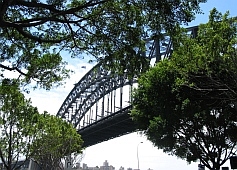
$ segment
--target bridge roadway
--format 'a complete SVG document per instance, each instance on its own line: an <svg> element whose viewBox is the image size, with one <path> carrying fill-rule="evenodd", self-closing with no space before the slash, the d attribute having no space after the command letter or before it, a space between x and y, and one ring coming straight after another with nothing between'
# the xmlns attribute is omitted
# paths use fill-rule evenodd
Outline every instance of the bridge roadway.
<svg viewBox="0 0 237 170"><path fill-rule="evenodd" d="M78 130L78 132L82 137L84 141L84 146L89 146L105 141L133 132L137 130L137 126L131 118L129 114L131 107L131 105L127 107L97 121L85 127Z"/></svg>
<svg viewBox="0 0 237 170"><path fill-rule="evenodd" d="M91 69L74 87L68 95L61 106L57 114L60 117L73 124L84 141L84 147L88 147L107 140L133 132L137 130L137 125L132 120L129 114L132 106L130 104L132 100L131 95L133 87L136 83L136 79L128 79L126 73L123 75L117 75L113 74L99 63ZM167 35L162 41L152 40L147 41L147 49L145 56L149 58L149 59L156 58L157 61L162 58L171 56L172 50L172 43L169 37ZM198 27L196 26L187 29L192 38L196 36Z"/></svg>

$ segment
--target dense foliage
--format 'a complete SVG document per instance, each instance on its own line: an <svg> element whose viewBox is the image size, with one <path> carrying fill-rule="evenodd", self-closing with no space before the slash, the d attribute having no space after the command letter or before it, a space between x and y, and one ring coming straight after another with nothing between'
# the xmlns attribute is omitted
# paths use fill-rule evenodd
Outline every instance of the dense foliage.
<svg viewBox="0 0 237 170"><path fill-rule="evenodd" d="M175 47L174 52L170 60L164 60L160 62L143 75L139 80L139 84L134 95L134 108L132 112L133 117L144 131L148 138L159 148L166 152L187 160L189 162L200 160L200 162L210 169L217 170L233 155L237 153L237 86L237 67L236 63L237 57L237 22L236 18L229 18L227 13L223 15L214 8L211 12L208 23L200 25L197 38L193 39L184 33L174 39Z"/></svg>
<svg viewBox="0 0 237 170"><path fill-rule="evenodd" d="M0 159L5 169L10 170L20 168L18 167L23 165L17 163L21 160L28 160L33 157L37 161L41 161L42 154L43 155L48 158L48 162L55 161L53 165L55 165L55 162L72 152L81 153L82 140L76 130L69 124L65 122L59 118L46 114L39 114L38 109L32 106L30 100L25 99L24 95L20 92L19 84L14 80L5 80L0 83L0 97L1 101L0 106ZM50 159L47 157L50 153ZM72 141L69 144L68 141Z"/></svg>
<svg viewBox="0 0 237 170"><path fill-rule="evenodd" d="M26 100L20 90L21 85L30 84L35 88L40 87L48 90L55 86L61 85L64 80L69 77L71 71L66 68L67 63L63 59L62 55L67 55L71 57L83 57L87 54L97 61L103 61L105 66L117 72L122 73L127 72L130 76L142 72L148 68L148 62L144 56L145 48L145 43L144 39L149 38L153 39L162 37L160 32L165 30L170 33L174 33L177 24L186 23L192 20L196 12L200 12L199 5L207 0L193 0L191 1L181 0L146 1L140 0L26 0L0 0L0 61L1 99L0 126L1 130L0 145L0 154L2 162L7 169L11 169L12 162L23 156L27 159L31 157L38 161L44 160L46 169L50 166L58 166L59 158L74 151L79 152L82 141L75 131L71 126L57 118L47 115L40 115L37 110L31 104L30 100ZM66 141L70 141L73 145L66 145Z"/></svg>
<svg viewBox="0 0 237 170"><path fill-rule="evenodd" d="M38 162L42 169L47 170L54 170L57 168L59 169L63 167L62 158L63 158L72 154L72 153L76 153L78 154L82 153L82 146L83 142L80 136L72 125L66 122L60 118L46 114L42 115L38 115L37 120L37 126L39 130L36 134L40 136L41 137L36 140L33 143L31 152L35 154L31 157Z"/></svg>
<svg viewBox="0 0 237 170"><path fill-rule="evenodd" d="M54 85L60 85L62 81L69 76L69 70L65 69L66 62L62 60L62 54L74 57L83 57L85 52L91 55L100 61L105 58L105 62L111 68L120 72L126 70L131 74L139 72L146 66L146 61L139 51L144 51L144 42L141 40L147 36L159 36L159 30L172 30L177 23L185 23L193 19L195 12L199 12L199 4L207 0L192 1L180 0L147 1L139 0L37 0L2 0L0 3L0 52L1 58L0 62L1 74L2 77L7 77L5 71L15 71L20 77L23 82L29 83L34 80L38 83L34 86L49 89Z"/></svg>
<svg viewBox="0 0 237 170"><path fill-rule="evenodd" d="M34 124L31 120L33 115L38 114L37 109L31 106L30 101L25 99L23 95L21 94L17 85L14 81L4 80L0 86L0 96L1 100L0 107L0 155L1 161L4 165L7 170L11 170L16 168L17 164L12 164L18 162L20 158L24 155L28 160L29 154L29 150L28 146L35 137L34 134L34 129L31 129L32 124Z"/></svg>

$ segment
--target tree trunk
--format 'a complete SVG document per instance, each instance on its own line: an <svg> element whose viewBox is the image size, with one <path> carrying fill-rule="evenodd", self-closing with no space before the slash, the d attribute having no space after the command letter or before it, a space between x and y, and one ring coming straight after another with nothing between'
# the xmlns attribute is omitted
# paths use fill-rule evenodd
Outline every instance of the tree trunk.
<svg viewBox="0 0 237 170"><path fill-rule="evenodd" d="M220 170L220 165L218 163L214 162L213 164L213 168L209 170Z"/></svg>

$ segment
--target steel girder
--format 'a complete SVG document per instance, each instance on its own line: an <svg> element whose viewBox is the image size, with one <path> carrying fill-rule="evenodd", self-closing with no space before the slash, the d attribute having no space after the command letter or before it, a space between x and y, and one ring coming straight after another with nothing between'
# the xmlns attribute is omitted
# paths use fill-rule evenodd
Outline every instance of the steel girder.
<svg viewBox="0 0 237 170"><path fill-rule="evenodd" d="M58 111L57 115L64 119L67 119L68 122L72 123L77 130L80 130L78 126L80 122L91 107L104 96L112 91L127 85L131 85L135 82L128 79L126 74L120 76L111 74L111 72L105 68L99 63L95 66L77 83L76 83L74 87L68 95ZM164 40L156 42L154 40L152 46L148 55L149 59L156 57L161 57L166 58L171 56L173 50L173 46L170 37L168 40ZM191 36L191 37L195 38L197 35L198 25L193 27L187 28L187 30ZM156 53L156 55L153 54ZM97 121L100 122L100 120ZM122 109L124 108L119 108ZM100 119L103 120L105 119Z"/></svg>
<svg viewBox="0 0 237 170"><path fill-rule="evenodd" d="M137 124L132 120L129 114L129 113L131 109L131 105L127 107L126 107L121 110L103 118L77 131L81 135L84 142L82 147L88 147L104 141L118 137L132 132L136 131L138 128Z"/></svg>
<svg viewBox="0 0 237 170"><path fill-rule="evenodd" d="M63 103L58 112L57 115L65 119L74 125L74 127L78 129L78 125L85 115L90 108L105 95L118 88L121 87L128 85L133 85L134 81L127 78L126 74L120 76L112 74L99 63L95 66L77 83L75 85ZM70 120L66 115L70 114L71 118Z"/></svg>

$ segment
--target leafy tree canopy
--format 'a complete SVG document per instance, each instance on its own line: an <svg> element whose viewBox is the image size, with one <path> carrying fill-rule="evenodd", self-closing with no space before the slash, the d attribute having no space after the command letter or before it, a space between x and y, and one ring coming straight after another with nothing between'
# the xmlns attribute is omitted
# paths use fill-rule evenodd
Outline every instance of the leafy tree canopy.
<svg viewBox="0 0 237 170"><path fill-rule="evenodd" d="M193 39L184 32L174 38L174 51L170 60L163 60L140 77L138 87L135 91L133 105L132 116L144 131L148 138L156 146L166 152L177 156L190 162L200 160L207 168L217 170L233 155L237 153L237 138L236 134L237 128L237 78L237 67L236 63L237 55L237 22L236 18L230 18L227 13L223 15L215 9L210 12L209 23L200 25L197 38Z"/></svg>
<svg viewBox="0 0 237 170"><path fill-rule="evenodd" d="M40 136L41 137L34 141L32 146L31 151L33 154L32 158L38 162L40 162L39 163L43 169L48 170L57 168L61 167L62 163L61 161L65 156L69 156L73 153L77 153L78 154L82 153L82 146L83 142L80 135L79 135L74 127L70 124L58 117L46 114L42 115L38 115L37 120L37 126L39 130L36 134Z"/></svg>
<svg viewBox="0 0 237 170"><path fill-rule="evenodd" d="M55 162L67 155L71 152L81 153L82 149L82 140L80 136L71 124L67 123L59 118L46 114L39 114L37 108L33 107L30 100L26 100L24 96L21 92L17 81L4 79L0 85L0 159L4 167L8 170L16 169L22 166L19 162L19 160L29 160L31 157L38 161L42 161L42 155L47 156L50 154L50 161L53 160L55 166Z"/></svg>
<svg viewBox="0 0 237 170"><path fill-rule="evenodd" d="M185 23L192 20L196 12L200 12L199 7L199 3L206 2L206 0L191 1L181 0L146 1L140 0L117 0L113 1L109 0L1 0L0 3L0 47L1 61L0 59L1 76L6 78L5 70L18 72L22 82L29 83L34 80L37 82L36 87L40 87L49 89L54 85L60 85L62 80L69 76L69 70L65 69L66 62L62 60L62 51L66 51L73 57L77 57L86 52L94 57L98 60L106 59L105 61L111 68L121 72L125 70L132 73L142 70L140 63L146 62L138 51L144 51L144 43L142 40L147 35L154 35L161 30L171 31L176 24Z"/></svg>
<svg viewBox="0 0 237 170"><path fill-rule="evenodd" d="M18 166L18 161L24 156L27 160L29 157L29 151L28 146L35 137L33 136L34 131L31 127L33 123L31 123L31 117L38 113L37 109L32 106L31 105L30 101L25 99L23 94L21 93L16 81L6 80L6 79L0 83L0 101L1 99L0 108L0 159L6 169L9 170L16 169Z"/></svg>

